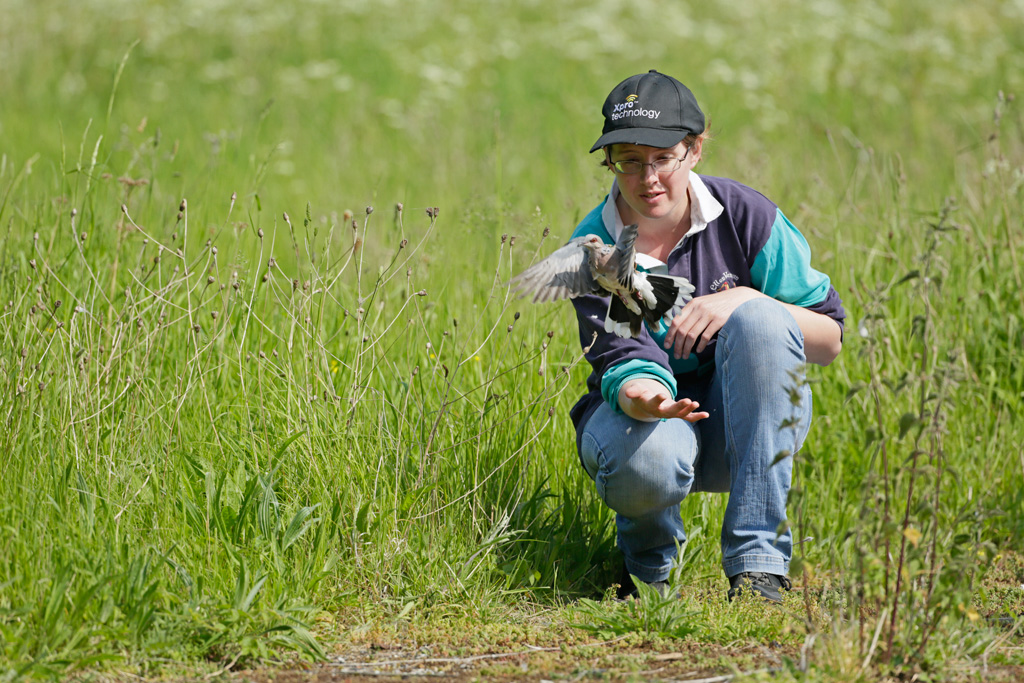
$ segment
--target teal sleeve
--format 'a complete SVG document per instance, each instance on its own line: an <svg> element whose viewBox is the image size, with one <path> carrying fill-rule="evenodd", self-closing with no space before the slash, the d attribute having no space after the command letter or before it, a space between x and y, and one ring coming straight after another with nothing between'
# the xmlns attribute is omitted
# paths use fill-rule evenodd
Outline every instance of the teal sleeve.
<svg viewBox="0 0 1024 683"><path fill-rule="evenodd" d="M607 244L614 244L615 240L609 234L604 224L602 214L608 199L607 195L604 200L585 217L576 228L570 238L575 238L590 234L597 234Z"/></svg>
<svg viewBox="0 0 1024 683"><path fill-rule="evenodd" d="M670 371L659 365L648 360L634 359L611 366L603 375L601 381L601 390L602 396L615 412L622 414L617 398L622 385L629 380L643 378L655 379L665 385L673 398L676 394L677 388L675 379Z"/></svg>
<svg viewBox="0 0 1024 683"><path fill-rule="evenodd" d="M784 302L806 307L821 303L829 294L830 282L829 277L812 268L810 264L811 252L806 240L796 227L778 209L769 238L754 260L751 270L752 285L763 293Z"/></svg>

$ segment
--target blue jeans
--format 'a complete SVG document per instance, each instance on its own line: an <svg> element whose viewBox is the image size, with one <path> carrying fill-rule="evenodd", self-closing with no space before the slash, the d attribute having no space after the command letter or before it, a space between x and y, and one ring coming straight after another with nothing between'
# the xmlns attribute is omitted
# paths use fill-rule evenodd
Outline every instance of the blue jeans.
<svg viewBox="0 0 1024 683"><path fill-rule="evenodd" d="M618 540L629 573L646 582L666 580L675 561L677 541L681 546L686 540L679 504L690 492L730 492L721 537L724 570L728 577L747 571L787 575L792 552L792 533L776 534L780 523L786 519L786 504L792 476L792 457L772 465L778 452L796 453L803 442L812 419L810 386L800 381L798 406L790 400L790 389L798 384L789 373L801 376L805 361L803 336L791 314L777 301L757 298L740 306L719 332L715 353L715 371L703 380L679 387L678 397L694 398L711 416L694 424L678 419L641 423L602 404L587 422L581 436L581 458L603 501L616 513ZM779 427L796 416L796 427Z"/></svg>

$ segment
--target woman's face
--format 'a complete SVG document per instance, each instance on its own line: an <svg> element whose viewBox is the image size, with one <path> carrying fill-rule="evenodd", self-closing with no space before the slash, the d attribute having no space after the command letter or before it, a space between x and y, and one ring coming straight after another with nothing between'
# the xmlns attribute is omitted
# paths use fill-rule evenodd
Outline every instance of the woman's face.
<svg viewBox="0 0 1024 683"><path fill-rule="evenodd" d="M631 215L621 215L626 224L643 222L643 219L676 224L688 215L689 203L687 192L689 184L689 173L700 159L702 141L698 139L689 150L682 142L671 148L661 148L630 144L615 144L605 149L609 162L636 161L646 164L668 159L682 159L679 167L671 172L656 172L651 165L644 165L639 173L629 174L615 172L619 189Z"/></svg>

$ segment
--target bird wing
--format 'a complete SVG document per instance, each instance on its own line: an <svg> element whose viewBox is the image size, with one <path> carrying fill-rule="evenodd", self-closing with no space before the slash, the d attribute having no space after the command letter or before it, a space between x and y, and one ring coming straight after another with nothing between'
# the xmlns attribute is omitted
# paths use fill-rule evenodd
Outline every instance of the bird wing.
<svg viewBox="0 0 1024 683"><path fill-rule="evenodd" d="M638 232L638 224L633 224L624 227L616 244L617 260L617 278L622 287L630 291L633 289L633 275L635 271L635 243Z"/></svg>
<svg viewBox="0 0 1024 683"><path fill-rule="evenodd" d="M584 236L576 238L513 278L510 282L512 289L518 293L520 298L531 296L534 303L551 301L580 296L601 291L592 274L587 252L581 245L593 236Z"/></svg>

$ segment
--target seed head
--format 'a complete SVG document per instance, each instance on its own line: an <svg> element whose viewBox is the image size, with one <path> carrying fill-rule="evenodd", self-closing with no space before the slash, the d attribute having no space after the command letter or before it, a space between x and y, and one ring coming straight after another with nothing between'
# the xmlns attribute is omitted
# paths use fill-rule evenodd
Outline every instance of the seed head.
<svg viewBox="0 0 1024 683"><path fill-rule="evenodd" d="M210 248L212 253L215 257L217 255L218 251L217 247L214 246Z"/></svg>
<svg viewBox="0 0 1024 683"><path fill-rule="evenodd" d="M177 232L173 232L175 233L172 233L172 242L175 241L177 241L178 237L178 233Z"/></svg>
<svg viewBox="0 0 1024 683"><path fill-rule="evenodd" d="M71 211L71 217L73 217L77 216L78 211L77 208L73 208Z"/></svg>
<svg viewBox="0 0 1024 683"><path fill-rule="evenodd" d="M268 268L274 268L276 265L276 261L272 256L268 261Z"/></svg>
<svg viewBox="0 0 1024 683"><path fill-rule="evenodd" d="M514 314L514 320L517 321L519 320L521 315L520 312L516 311Z"/></svg>
<svg viewBox="0 0 1024 683"><path fill-rule="evenodd" d="M368 215L372 214L374 210L372 206L367 206L365 210L366 215Z"/></svg>
<svg viewBox="0 0 1024 683"><path fill-rule="evenodd" d="M415 366L412 371L411 375L414 377L418 374L419 370L419 366Z"/></svg>
<svg viewBox="0 0 1024 683"><path fill-rule="evenodd" d="M509 324L511 325L508 325L507 330L508 333L511 333L513 329L513 325Z"/></svg>
<svg viewBox="0 0 1024 683"><path fill-rule="evenodd" d="M510 237L509 244L510 246L514 246L516 239L516 235L515 237L514 235Z"/></svg>
<svg viewBox="0 0 1024 683"><path fill-rule="evenodd" d="M198 334L201 330L201 326L198 323L193 326L193 331Z"/></svg>
<svg viewBox="0 0 1024 683"><path fill-rule="evenodd" d="M347 224L352 220L354 215L351 210L345 210L343 213L343 222Z"/></svg>
<svg viewBox="0 0 1024 683"><path fill-rule="evenodd" d="M266 356L265 352L261 350L259 353L259 358L261 359L265 359L266 357Z"/></svg>
<svg viewBox="0 0 1024 683"><path fill-rule="evenodd" d="M266 282L268 281L270 274L268 270L267 272L265 272L261 279L261 281L265 283Z"/></svg>
<svg viewBox="0 0 1024 683"><path fill-rule="evenodd" d="M283 212L283 218L286 223L290 226L291 225L290 218L287 212Z"/></svg>
<svg viewBox="0 0 1024 683"><path fill-rule="evenodd" d="M416 293L417 296L423 297L427 295L427 291L424 289L422 289L417 292Z"/></svg>
<svg viewBox="0 0 1024 683"><path fill-rule="evenodd" d="M125 203L121 205L121 210L123 214L127 215L128 213L128 209ZM74 216L76 211L74 208L72 211L72 216Z"/></svg>
<svg viewBox="0 0 1024 683"><path fill-rule="evenodd" d="M54 302L53 306L54 310L56 310L60 308L63 302L63 301L58 299Z"/></svg>
<svg viewBox="0 0 1024 683"><path fill-rule="evenodd" d="M85 242L85 241L87 238L88 233L83 231L80 235L80 241Z"/></svg>
<svg viewBox="0 0 1024 683"><path fill-rule="evenodd" d="M400 243L399 246L400 249L404 249L407 245L408 244L408 240L403 238Z"/></svg>
<svg viewBox="0 0 1024 683"><path fill-rule="evenodd" d="M402 212L404 207L402 203L398 202L395 207L397 212L401 213Z"/></svg>
<svg viewBox="0 0 1024 683"><path fill-rule="evenodd" d="M503 244L507 241L508 237L507 233L505 233L501 235L501 243Z"/></svg>
<svg viewBox="0 0 1024 683"><path fill-rule="evenodd" d="M180 203L179 210L181 212L185 212L187 208L187 204L186 199L183 198Z"/></svg>
<svg viewBox="0 0 1024 683"><path fill-rule="evenodd" d="M549 408L548 415L549 417L553 416L555 412L555 408L552 406L553 407Z"/></svg>
<svg viewBox="0 0 1024 683"><path fill-rule="evenodd" d="M216 320L219 314L219 312L215 310L210 313L212 319Z"/></svg>
<svg viewBox="0 0 1024 683"><path fill-rule="evenodd" d="M552 330L550 330L547 332L547 336L549 339L554 337L553 336L554 334Z"/></svg>
<svg viewBox="0 0 1024 683"><path fill-rule="evenodd" d="M215 280L214 276L210 275L207 279L207 283L208 285L212 285L213 284Z"/></svg>
<svg viewBox="0 0 1024 683"><path fill-rule="evenodd" d="M543 237L548 237L550 233L550 227L545 227L545 228L542 234Z"/></svg>
<svg viewBox="0 0 1024 683"><path fill-rule="evenodd" d="M257 232L258 238L262 240L264 236L264 233L261 227Z"/></svg>
<svg viewBox="0 0 1024 683"><path fill-rule="evenodd" d="M31 269L35 270L36 268L36 263L35 259L30 259L28 263L29 263Z"/></svg>

